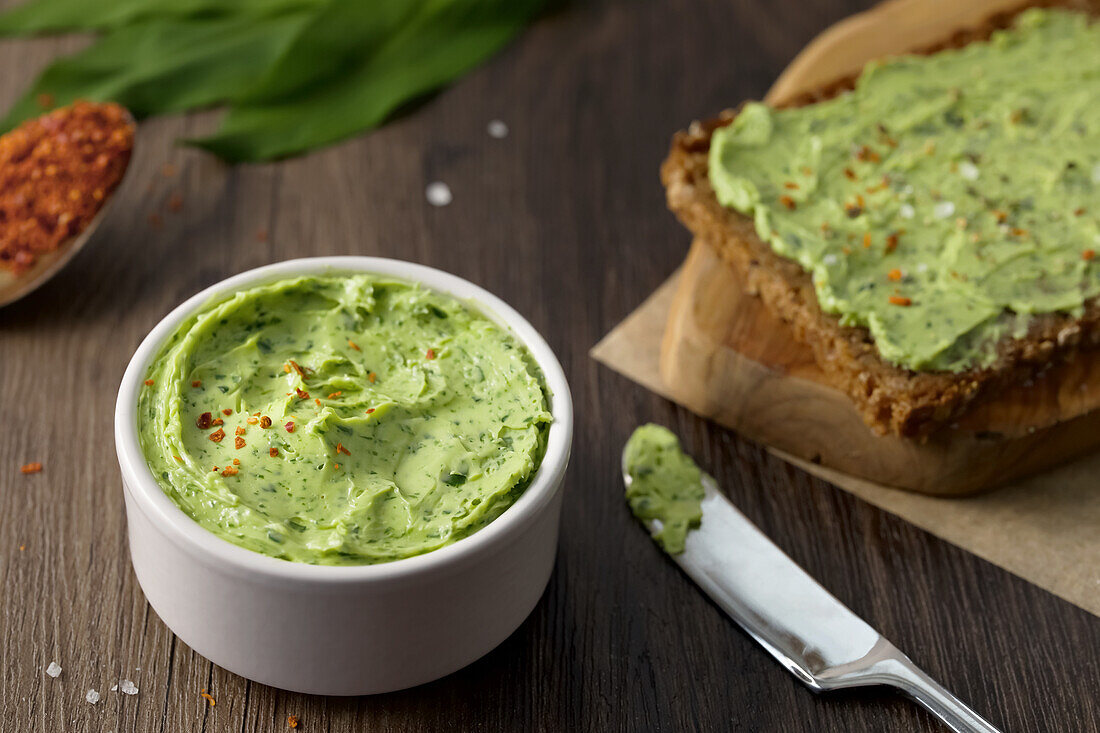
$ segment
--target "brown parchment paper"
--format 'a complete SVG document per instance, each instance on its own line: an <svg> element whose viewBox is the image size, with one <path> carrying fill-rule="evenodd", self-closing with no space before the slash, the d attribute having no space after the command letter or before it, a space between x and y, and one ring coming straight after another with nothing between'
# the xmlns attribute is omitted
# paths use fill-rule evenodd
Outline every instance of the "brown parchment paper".
<svg viewBox="0 0 1100 733"><path fill-rule="evenodd" d="M943 499L887 488L809 463L774 450L774 454L811 473L1082 608L1100 617L1100 453L1045 473L972 497ZM593 358L652 391L676 402L677 394L661 381L658 368L661 340L675 288L675 274L590 351Z"/></svg>

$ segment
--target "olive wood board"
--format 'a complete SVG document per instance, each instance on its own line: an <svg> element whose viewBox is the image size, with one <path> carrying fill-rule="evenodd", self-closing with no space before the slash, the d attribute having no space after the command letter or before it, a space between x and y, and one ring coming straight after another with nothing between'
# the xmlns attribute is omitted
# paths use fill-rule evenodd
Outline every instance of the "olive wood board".
<svg viewBox="0 0 1100 733"><path fill-rule="evenodd" d="M1100 444L1100 371L1095 358L1062 367L969 414L964 421L923 443L875 435L865 426L847 396L832 388L806 348L792 340L787 327L741 290L739 277L704 244L694 243L683 268L592 350L593 357L646 387L767 446L775 454L1100 616L1100 491L1095 491L1100 455L1059 466ZM1021 6L1020 0L891 0L834 25L811 42L784 71L764 99L776 105L856 72L871 58L924 48L999 12ZM963 498L959 495L1006 482L998 491ZM956 495L949 500L891 489L899 486L929 494ZM1056 469L1025 480L1025 476L1045 468Z"/></svg>

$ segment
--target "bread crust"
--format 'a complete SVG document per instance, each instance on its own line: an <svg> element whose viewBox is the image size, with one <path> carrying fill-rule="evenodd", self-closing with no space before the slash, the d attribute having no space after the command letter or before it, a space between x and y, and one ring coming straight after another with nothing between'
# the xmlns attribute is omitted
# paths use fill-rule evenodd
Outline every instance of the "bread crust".
<svg viewBox="0 0 1100 733"><path fill-rule="evenodd" d="M1082 350L1100 345L1100 297L1087 301L1081 318L1055 313L1033 317L1026 337L1000 341L996 360L990 367L960 372L914 372L881 359L867 328L842 326L837 316L822 312L809 274L798 263L777 254L756 233L752 220L719 204L708 178L708 154L713 131L732 122L738 112L727 109L714 121L693 123L689 129L675 134L669 155L660 169L669 208L696 237L710 246L740 275L748 292L758 296L769 312L790 325L793 338L811 347L817 364L853 401L867 424L878 433L921 438L955 421L981 399L994 398L1005 389L1038 376L1055 363L1077 357ZM979 28L961 30L923 54L988 38L996 29L1007 27L1022 9L1036 5L1058 5L1100 16L1100 0L1071 0L1058 3L1031 3L1012 12L997 14ZM801 106L833 97L851 88L855 78L842 79L796 99L789 106Z"/></svg>

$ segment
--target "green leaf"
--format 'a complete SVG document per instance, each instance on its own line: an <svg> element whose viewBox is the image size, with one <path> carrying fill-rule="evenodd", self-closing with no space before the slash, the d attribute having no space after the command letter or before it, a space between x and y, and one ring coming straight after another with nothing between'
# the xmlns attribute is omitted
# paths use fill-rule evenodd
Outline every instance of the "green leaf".
<svg viewBox="0 0 1100 733"><path fill-rule="evenodd" d="M339 73L290 98L244 104L231 108L215 135L188 141L232 162L257 161L290 155L337 141L380 124L399 107L442 86L477 65L497 51L529 21L542 5L541 0L429 0L422 2L408 22L376 48L365 48L355 62L344 65ZM297 45L309 46L312 42L299 37ZM304 75L289 86L298 88ZM322 33L320 28L311 26L310 33Z"/></svg>
<svg viewBox="0 0 1100 733"><path fill-rule="evenodd" d="M211 17L248 15L254 17L308 9L326 4L329 0L32 0L0 14L0 35L24 35L55 32L106 30L135 22L157 18L183 18L203 16Z"/></svg>
<svg viewBox="0 0 1100 733"><path fill-rule="evenodd" d="M137 117L202 107L234 99L278 59L309 20L309 13L301 10L265 18L241 17L195 20L157 20L142 22L112 30L85 51L60 59L46 69L0 123L5 130L41 113L37 98L48 93L56 104L67 104L77 99L117 102L129 108Z"/></svg>

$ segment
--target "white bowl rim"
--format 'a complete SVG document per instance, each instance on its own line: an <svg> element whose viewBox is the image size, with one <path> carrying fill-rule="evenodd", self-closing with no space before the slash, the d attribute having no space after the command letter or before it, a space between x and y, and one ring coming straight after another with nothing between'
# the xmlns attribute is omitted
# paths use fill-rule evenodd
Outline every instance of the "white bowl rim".
<svg viewBox="0 0 1100 733"><path fill-rule="evenodd" d="M505 534L527 527L560 489L571 448L573 417L570 391L562 367L546 342L530 323L504 301L467 280L431 267L396 259L362 256L326 256L288 260L245 271L207 287L177 306L154 327L137 348L126 369L120 385L114 417L116 450L126 488L139 507L173 542L197 558L225 569L235 569L253 577L266 577L274 581L312 581L326 584L420 577L470 561L493 547ZM525 492L492 523L449 545L420 555L378 564L335 566L309 564L279 559L240 547L201 526L166 495L151 473L139 444L137 425L137 401L149 365L163 343L184 319L211 301L256 283L301 275L367 273L409 281L473 304L485 315L505 327L526 346L541 369L550 392L552 421L542 462Z"/></svg>

